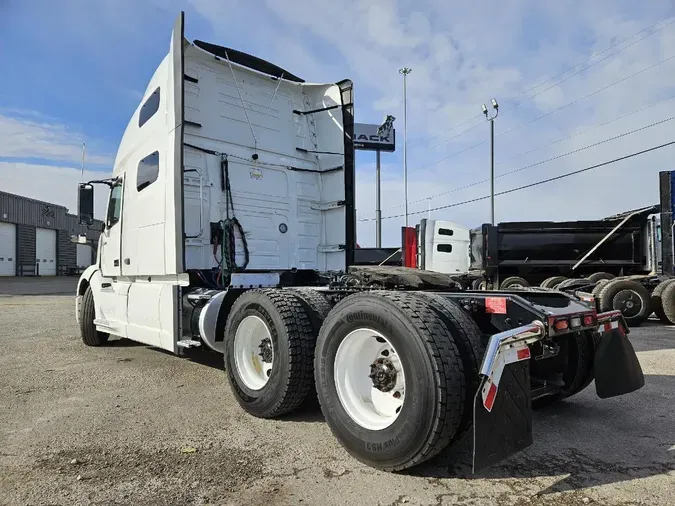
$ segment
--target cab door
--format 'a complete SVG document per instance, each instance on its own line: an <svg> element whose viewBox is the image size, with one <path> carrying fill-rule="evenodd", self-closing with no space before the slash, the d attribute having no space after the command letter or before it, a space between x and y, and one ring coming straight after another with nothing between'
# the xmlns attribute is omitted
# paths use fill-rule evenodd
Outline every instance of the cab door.
<svg viewBox="0 0 675 506"><path fill-rule="evenodd" d="M121 278L121 261L120 263L122 240L122 211L124 195L124 175L116 179L111 189L104 229L100 237L100 267L102 276L100 292L95 295L97 310L97 316L96 323L100 330L122 337L127 337L127 301L130 282Z"/></svg>
<svg viewBox="0 0 675 506"><path fill-rule="evenodd" d="M124 179L121 175L113 184L110 194L105 225L103 232L100 237L101 263L101 273L105 278L117 277L121 275L121 267L120 263L121 251L122 206L124 183Z"/></svg>

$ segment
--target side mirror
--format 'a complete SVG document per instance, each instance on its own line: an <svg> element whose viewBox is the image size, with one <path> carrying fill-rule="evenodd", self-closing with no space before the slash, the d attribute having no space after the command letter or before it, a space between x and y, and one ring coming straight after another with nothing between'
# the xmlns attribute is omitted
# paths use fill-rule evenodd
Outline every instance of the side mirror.
<svg viewBox="0 0 675 506"><path fill-rule="evenodd" d="M79 223L85 225L92 225L94 222L94 189L91 184L81 183L78 187L78 213Z"/></svg>

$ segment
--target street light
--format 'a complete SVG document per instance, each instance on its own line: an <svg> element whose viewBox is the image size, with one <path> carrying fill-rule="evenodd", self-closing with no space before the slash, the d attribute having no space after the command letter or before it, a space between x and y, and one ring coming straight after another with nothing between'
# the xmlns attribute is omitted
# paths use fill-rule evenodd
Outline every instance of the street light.
<svg viewBox="0 0 675 506"><path fill-rule="evenodd" d="M405 226L408 227L408 196L407 173L407 90L406 86L407 82L407 76L411 71L412 69L405 67L400 69L399 68L399 73L403 75L403 94L404 116L404 149L403 158L404 180L404 193L405 215Z"/></svg>
<svg viewBox="0 0 675 506"><path fill-rule="evenodd" d="M490 117L488 113L488 109L486 105L482 103L482 111L486 118L490 123L490 144L491 160L490 177L491 189L490 193L491 211L491 223L494 227L495 221L494 194L494 124L494 120L498 115L499 107L495 98L492 98L491 103L495 112L494 116Z"/></svg>
<svg viewBox="0 0 675 506"><path fill-rule="evenodd" d="M380 151L379 148L376 152L376 247L381 248L381 218L382 220L381 211L381 166ZM391 134L395 117L391 115L387 115L383 123L378 128L378 135L381 137L387 137Z"/></svg>

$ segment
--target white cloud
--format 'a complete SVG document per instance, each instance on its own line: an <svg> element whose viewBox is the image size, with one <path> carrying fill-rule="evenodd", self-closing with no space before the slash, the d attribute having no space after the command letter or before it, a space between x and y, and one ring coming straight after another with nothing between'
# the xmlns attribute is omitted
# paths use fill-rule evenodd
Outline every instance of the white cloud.
<svg viewBox="0 0 675 506"><path fill-rule="evenodd" d="M35 111L18 111L14 110L9 114L0 114L0 157L23 159L41 159L58 162L81 163L83 143L87 141L86 137L63 124L45 118ZM98 165L111 166L113 161L111 156L96 151L96 143L88 146L85 163L89 165Z"/></svg>
<svg viewBox="0 0 675 506"><path fill-rule="evenodd" d="M0 178L2 191L12 193L66 207L71 214L77 214L77 186L81 179L81 173L80 169L32 164L16 162L0 162ZM98 185L95 189L95 217L102 220L105 215L108 195L107 187ZM84 171L85 181L102 178L102 172Z"/></svg>
<svg viewBox="0 0 675 506"><path fill-rule="evenodd" d="M403 112L400 67L409 65L413 70L408 79L409 193L411 211L424 210L428 204L423 198L484 180L489 174L489 126L480 115L480 105L495 96L501 105L495 129L496 175L543 160L675 115L675 99L611 123L613 119L668 97L675 97L675 59L659 65L660 61L675 54L675 23L634 44L640 35L610 50L606 48L660 21L662 26L675 18L670 0L652 0L646 3L608 0L567 2L520 0L459 2L394 0L316 0L309 9L305 0L258 3L241 0L191 0L187 35L244 50L270 60L312 82L333 81L347 77L354 80L357 122L380 121L386 112L396 116L398 153L383 155L383 201L384 215L399 214L403 195L401 169ZM569 178L496 198L497 221L595 218L658 202L658 171L671 169L675 148L669 148ZM39 118L24 117L18 125L14 113L0 117L0 156L42 156L78 167L82 138L65 127ZM666 124L496 180L497 192L554 176L671 140L674 122ZM374 216L374 170L365 157L359 157L357 203L360 218ZM434 212L432 216L474 226L489 220L489 200ZM433 208L487 195L490 186L485 183L432 199ZM402 218L384 220L385 244L398 245ZM359 222L358 231L361 245L374 245L374 222ZM581 62L586 62L557 78L562 79L585 67L590 68L545 91L552 81L523 92ZM513 157L598 124L602 126L523 156ZM250 27L235 19L255 19L256 37L250 37ZM194 33L190 27L209 25L213 34ZM68 187L74 198L79 173ZM203 19L190 22L195 10ZM23 181L29 191L34 177ZM652 65L656 66L635 76L627 77ZM577 99L576 104L551 112ZM422 215L410 217L415 224Z"/></svg>

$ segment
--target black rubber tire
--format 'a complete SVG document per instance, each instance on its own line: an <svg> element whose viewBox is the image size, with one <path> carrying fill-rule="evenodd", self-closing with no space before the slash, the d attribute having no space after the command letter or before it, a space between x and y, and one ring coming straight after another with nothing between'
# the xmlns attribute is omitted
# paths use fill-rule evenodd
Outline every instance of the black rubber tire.
<svg viewBox="0 0 675 506"><path fill-rule="evenodd" d="M560 283L568 279L564 276L554 276L546 279L540 283L540 287L545 288L553 288Z"/></svg>
<svg viewBox="0 0 675 506"><path fill-rule="evenodd" d="M595 272L587 277L588 280L592 282L597 282L601 280L611 280L615 278L615 276L609 273L605 272Z"/></svg>
<svg viewBox="0 0 675 506"><path fill-rule="evenodd" d="M90 285L88 286L81 302L80 308L79 323L81 337L84 344L88 346L100 346L106 343L109 338L109 334L97 330L94 323L95 315L95 309L93 293Z"/></svg>
<svg viewBox="0 0 675 506"><path fill-rule="evenodd" d="M224 362L230 386L239 404L251 415L262 418L272 418L291 412L302 404L313 387L313 355L316 335L312 330L310 318L297 296L282 289L258 289L248 291L237 298L229 312L224 335L225 347ZM258 316L265 322L272 335L272 343L276 359L268 382L260 390L253 390L247 387L239 377L233 353L235 333L238 326L246 316Z"/></svg>
<svg viewBox="0 0 675 506"><path fill-rule="evenodd" d="M472 426L474 397L480 385L479 371L485 353L487 341L477 325L467 312L457 303L440 295L428 292L414 292L414 295L418 296L426 302L442 320L444 325L449 331L459 351L466 379L464 406L464 412L457 433L453 439L455 441L461 439Z"/></svg>
<svg viewBox="0 0 675 506"><path fill-rule="evenodd" d="M510 276L503 280L499 285L500 290L509 288L515 286L529 287L530 285L528 281L521 277L515 276Z"/></svg>
<svg viewBox="0 0 675 506"><path fill-rule="evenodd" d="M671 283L673 282L667 284L665 288L661 294L662 309L664 317L664 323L675 325L675 283ZM668 280L671 281L675 281L675 280Z"/></svg>
<svg viewBox="0 0 675 506"><path fill-rule="evenodd" d="M596 283L596 284L592 291L592 294L597 298L595 299L599 300L601 291L604 286L612 280L601 280Z"/></svg>
<svg viewBox="0 0 675 506"><path fill-rule="evenodd" d="M600 292L600 312L610 311L616 309L621 309L628 327L636 327L644 323L652 312L651 307L651 298L647 289L637 281L629 279L614 279L605 284ZM630 297L633 303L639 302L638 311L634 311L630 308L622 307L618 298Z"/></svg>
<svg viewBox="0 0 675 506"><path fill-rule="evenodd" d="M560 401L576 394L588 387L594 378L593 366L595 349L598 340L593 334L595 333L586 331L588 332L577 332L569 336L568 345L568 360L563 375L564 386L561 392L534 400L532 404L534 408L544 407Z"/></svg>
<svg viewBox="0 0 675 506"><path fill-rule="evenodd" d="M555 289L559 290L563 290L565 289L574 287L576 285L585 285L590 284L588 280L584 278L568 278L557 284L556 283Z"/></svg>
<svg viewBox="0 0 675 506"><path fill-rule="evenodd" d="M297 297L309 317L314 339L317 339L321 326L333 307L326 297L318 291L311 288L300 287L300 288L285 289ZM315 409L319 407L318 399L315 387L313 383L311 388L307 395L303 405L307 408Z"/></svg>
<svg viewBox="0 0 675 506"><path fill-rule="evenodd" d="M456 434L463 415L465 392L465 376L458 348L439 316L423 299L410 293L375 291L350 295L335 306L324 323L317 341L315 357L315 371L317 390L323 413L332 432L348 453L363 463L380 470L393 471L407 469L431 458L445 448ZM357 328L367 328L383 333L403 360L403 366L406 378L405 399L398 417L390 426L380 430L370 430L358 424L347 412L340 401L335 383L334 364L338 347L348 334Z"/></svg>
<svg viewBox="0 0 675 506"><path fill-rule="evenodd" d="M317 335L323 322L331 310L333 306L326 297L316 290L302 287L304 288L293 288L285 290L298 297L309 317L313 329Z"/></svg>
<svg viewBox="0 0 675 506"><path fill-rule="evenodd" d="M662 296L663 292L668 285L675 281L675 277L661 282L656 286L652 292L651 297L651 307L653 311L662 323L670 324L674 324L675 321L671 322L666 315L664 311L663 302Z"/></svg>

